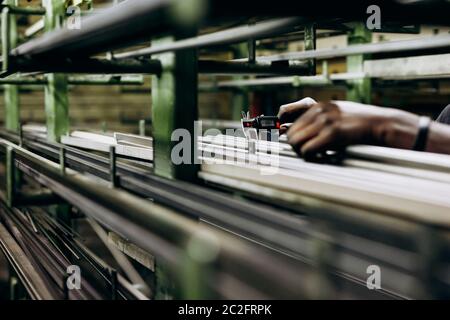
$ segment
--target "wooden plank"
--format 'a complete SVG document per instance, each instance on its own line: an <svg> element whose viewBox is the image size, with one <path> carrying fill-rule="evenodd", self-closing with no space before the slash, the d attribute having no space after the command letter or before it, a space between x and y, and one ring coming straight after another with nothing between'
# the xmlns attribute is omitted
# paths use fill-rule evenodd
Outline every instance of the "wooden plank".
<svg viewBox="0 0 450 320"><path fill-rule="evenodd" d="M155 260L154 256L132 243L113 232L109 232L108 235L109 243L113 244L117 249L128 256L141 264L153 272L155 271Z"/></svg>

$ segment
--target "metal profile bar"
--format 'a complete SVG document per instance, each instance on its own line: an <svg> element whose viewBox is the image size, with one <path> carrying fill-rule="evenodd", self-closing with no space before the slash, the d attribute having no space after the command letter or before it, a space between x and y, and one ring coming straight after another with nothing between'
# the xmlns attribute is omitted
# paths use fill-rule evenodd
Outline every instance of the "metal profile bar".
<svg viewBox="0 0 450 320"><path fill-rule="evenodd" d="M416 52L423 52L429 50L435 50L439 49L447 51L450 51L450 35L437 35L439 36L427 37L411 40L392 41L388 42L355 45L343 48L333 49L320 49L307 51L291 52L281 54L257 57L255 61L266 62L292 60L319 59L327 59L340 57L344 57L352 55L368 54L401 53L406 55ZM245 61L245 59L238 59L232 61Z"/></svg>
<svg viewBox="0 0 450 320"><path fill-rule="evenodd" d="M291 31L295 27L302 23L305 19L295 18L285 18L281 19L275 19L253 25L243 26L229 29L222 31L181 40L175 41L171 43L156 45L146 48L113 55L117 59L147 56L159 53L167 52L171 51L171 52L188 49L201 48L212 46L236 43L251 39L256 40L273 35Z"/></svg>
<svg viewBox="0 0 450 320"><path fill-rule="evenodd" d="M69 76L68 81L70 85L144 85L144 80L142 76L131 78L133 77L119 76L113 75L111 76L97 76L99 77L91 76Z"/></svg>
<svg viewBox="0 0 450 320"><path fill-rule="evenodd" d="M137 79L118 76L101 76L97 77L81 76L68 76L68 84L73 85L140 85L144 84L143 78ZM13 77L9 78L0 78L0 84L28 85L45 85L49 82L44 78L20 77Z"/></svg>
<svg viewBox="0 0 450 320"><path fill-rule="evenodd" d="M130 45L143 40L147 39L152 32L160 32L166 30L170 25L174 25L173 13L169 10L173 1L169 0L134 0L132 4L128 2L124 2L96 14L95 12L81 19L82 28L75 31L65 28L51 32L42 37L31 40L21 45L11 53L15 56L29 56L33 57L40 56L79 57L83 56L86 57L100 52L104 52L122 46Z"/></svg>
<svg viewBox="0 0 450 320"><path fill-rule="evenodd" d="M232 80L226 81L220 81L215 84L202 84L199 88L203 90L224 89L228 88L251 87L267 86L280 85L290 85L294 87L307 86L311 86L315 85L320 86L331 85L333 84L332 80L320 75L318 76L307 76L301 77L297 76L277 77L264 78L252 79Z"/></svg>
<svg viewBox="0 0 450 320"><path fill-rule="evenodd" d="M46 11L47 10L43 7L21 7L16 5L10 4L1 4L0 7L2 9L6 7L9 8L11 14L26 15L45 15Z"/></svg>
<svg viewBox="0 0 450 320"><path fill-rule="evenodd" d="M24 33L25 37L31 37L44 29L44 19L42 18L36 22L26 29L25 29Z"/></svg>
<svg viewBox="0 0 450 320"><path fill-rule="evenodd" d="M160 74L162 70L161 62L157 60L142 60L130 59L117 61L115 60L103 60L86 58L70 59L62 59L58 58L50 59L28 59L9 57L9 62L8 69L0 76L4 77L16 72L33 72L74 73L97 74Z"/></svg>
<svg viewBox="0 0 450 320"><path fill-rule="evenodd" d="M9 60L7 56L10 49L16 47L18 38L17 31L17 21L10 8L5 7L2 12L2 54L4 58L2 65L2 71L7 70L9 66ZM19 89L17 85L9 84L4 86L5 116L5 127L9 130L17 132L19 130L20 116L19 93ZM17 0L7 0L5 4L12 5L17 4Z"/></svg>
<svg viewBox="0 0 450 320"><path fill-rule="evenodd" d="M287 85L295 87L308 86L318 86L337 85L347 80L353 80L362 79L368 76L366 73L339 73L338 74L309 76L297 76L275 77L271 77L251 79L220 81L211 84L207 83L202 83L199 85L199 89L204 91L220 89L230 89L242 87L255 87Z"/></svg>
<svg viewBox="0 0 450 320"><path fill-rule="evenodd" d="M200 60L198 63L199 69L199 73L208 74L208 73L215 74L243 74L250 75L248 74L271 75L275 74L292 75L301 75L308 74L309 68L309 64L300 62L296 63L251 63L247 61L239 62L228 61L208 60Z"/></svg>
<svg viewBox="0 0 450 320"><path fill-rule="evenodd" d="M155 59L151 60L124 59L116 60L82 59L61 60L18 59L11 57L9 59L9 69L0 76L4 77L16 72L54 72L75 73L98 74L154 74L159 75L162 71L162 66L160 61ZM212 60L198 60L198 72L204 74L243 74L248 75L252 74L267 75L303 75L308 74L308 63L299 62L266 63L262 62L255 63Z"/></svg>

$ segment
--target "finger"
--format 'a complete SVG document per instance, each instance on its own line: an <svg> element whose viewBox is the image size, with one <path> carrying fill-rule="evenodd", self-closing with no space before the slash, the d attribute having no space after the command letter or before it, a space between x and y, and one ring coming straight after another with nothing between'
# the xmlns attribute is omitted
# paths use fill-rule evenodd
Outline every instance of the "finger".
<svg viewBox="0 0 450 320"><path fill-rule="evenodd" d="M289 130L288 138L288 142L292 145L294 149L297 153L301 154L300 150L304 144L315 137L320 134L320 132L324 130L324 128L334 121L333 115L321 114L313 123L306 127L300 130L294 132Z"/></svg>
<svg viewBox="0 0 450 320"><path fill-rule="evenodd" d="M315 121L315 122L303 129L290 134L288 137L288 143L291 144L296 151L299 152L304 144L308 141L312 139L320 133L326 125L326 121Z"/></svg>
<svg viewBox="0 0 450 320"><path fill-rule="evenodd" d="M293 124L291 123L284 123L286 124L282 124L280 127L279 132L280 135L285 134L288 130Z"/></svg>
<svg viewBox="0 0 450 320"><path fill-rule="evenodd" d="M305 159L313 158L317 153L336 148L340 146L340 136L338 126L334 126L324 130L315 137L303 145L301 149L301 153Z"/></svg>
<svg viewBox="0 0 450 320"><path fill-rule="evenodd" d="M295 132L303 129L307 126L313 123L319 115L320 115L325 111L322 103L318 103L312 107L299 118L290 128L288 132L288 136L289 135L289 131L295 133Z"/></svg>
<svg viewBox="0 0 450 320"><path fill-rule="evenodd" d="M282 123L286 123L293 122L298 118L312 106L317 102L313 99L308 97L300 100L296 102L288 104L281 106L279 111L278 116L281 122Z"/></svg>

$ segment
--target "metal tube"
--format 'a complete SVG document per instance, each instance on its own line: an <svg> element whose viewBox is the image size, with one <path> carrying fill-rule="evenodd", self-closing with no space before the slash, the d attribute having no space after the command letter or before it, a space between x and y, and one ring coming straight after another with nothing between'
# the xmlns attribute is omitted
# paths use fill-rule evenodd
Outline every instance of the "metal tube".
<svg viewBox="0 0 450 320"><path fill-rule="evenodd" d="M144 0L134 0L132 4L125 2L121 3L116 6L109 8L97 14L94 13L88 16L81 18L81 29L76 31L65 28L53 31L44 37L34 39L20 46L13 51L11 55L20 56L57 56L62 57L73 56L77 57L82 56L86 57L96 53L103 52L122 46L129 45L147 39L152 31L157 32L165 30L172 24L174 24L170 10L171 0L156 0L152 1Z"/></svg>
<svg viewBox="0 0 450 320"><path fill-rule="evenodd" d="M422 52L428 50L437 49L450 50L450 35L443 35L441 36L425 37L412 40L406 40L367 44L355 45L343 48L333 49L324 49L285 53L274 55L257 57L257 62L266 62L292 60L317 59L327 59L339 57L344 57L352 55L369 54L396 53L401 52L404 54L408 54L419 51ZM233 61L244 61L247 59L238 59Z"/></svg>
<svg viewBox="0 0 450 320"><path fill-rule="evenodd" d="M302 77L296 76L276 77L253 79L232 80L228 81L220 81L215 84L202 84L198 87L202 90L226 89L229 88L250 87L269 86L289 85L294 87L309 86L321 86L332 85L333 81L321 75L316 76L306 76Z"/></svg>
<svg viewBox="0 0 450 320"><path fill-rule="evenodd" d="M199 73L224 74L248 74L271 75L275 74L292 75L301 75L308 74L309 69L308 64L300 63L249 63L247 60L242 62L206 60L200 60L198 63L199 69Z"/></svg>
<svg viewBox="0 0 450 320"><path fill-rule="evenodd" d="M43 85L47 84L47 80L45 79L24 78L23 78L0 78L0 84L3 84L8 85L6 84L13 85Z"/></svg>
<svg viewBox="0 0 450 320"><path fill-rule="evenodd" d="M46 11L47 10L43 7L21 7L13 5L0 5L0 7L8 7L10 11L11 14L30 15L45 15Z"/></svg>
<svg viewBox="0 0 450 320"><path fill-rule="evenodd" d="M97 77L81 76L69 76L68 83L72 85L140 85L144 84L143 79L130 79L124 78L120 76L101 76ZM49 82L44 78L13 77L15 78L6 78L0 79L0 84L27 85L45 85Z"/></svg>
<svg viewBox="0 0 450 320"><path fill-rule="evenodd" d="M156 60L139 60L131 59L116 61L83 58L67 60L69 59L32 59L24 59L11 57L8 73L2 76L16 72L52 72L75 73L98 74L161 74L162 68L160 61Z"/></svg>
<svg viewBox="0 0 450 320"><path fill-rule="evenodd" d="M190 38L177 41L170 43L157 45L134 51L117 54L114 57L118 59L145 56L170 51L174 51L219 45L231 44L251 39L254 40L290 31L296 26L297 26L304 20L299 18L285 18L281 19L275 19L253 25L238 27Z"/></svg>

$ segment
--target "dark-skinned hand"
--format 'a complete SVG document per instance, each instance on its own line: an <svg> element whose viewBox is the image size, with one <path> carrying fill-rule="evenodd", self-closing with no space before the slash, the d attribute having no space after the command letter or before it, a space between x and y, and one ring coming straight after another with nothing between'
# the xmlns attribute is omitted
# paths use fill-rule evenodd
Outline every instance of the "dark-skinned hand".
<svg viewBox="0 0 450 320"><path fill-rule="evenodd" d="M314 160L318 156L329 150L339 150L349 145L358 144L387 145L391 144L408 149L412 145L417 128L418 116L394 109L366 105L346 101L326 102L316 103L312 98L306 98L297 102L282 106L278 115L282 124L292 123L289 127L282 126L287 133L288 141L297 153L307 160ZM394 135L390 132L404 132L404 134ZM393 128L402 130L390 130Z"/></svg>

